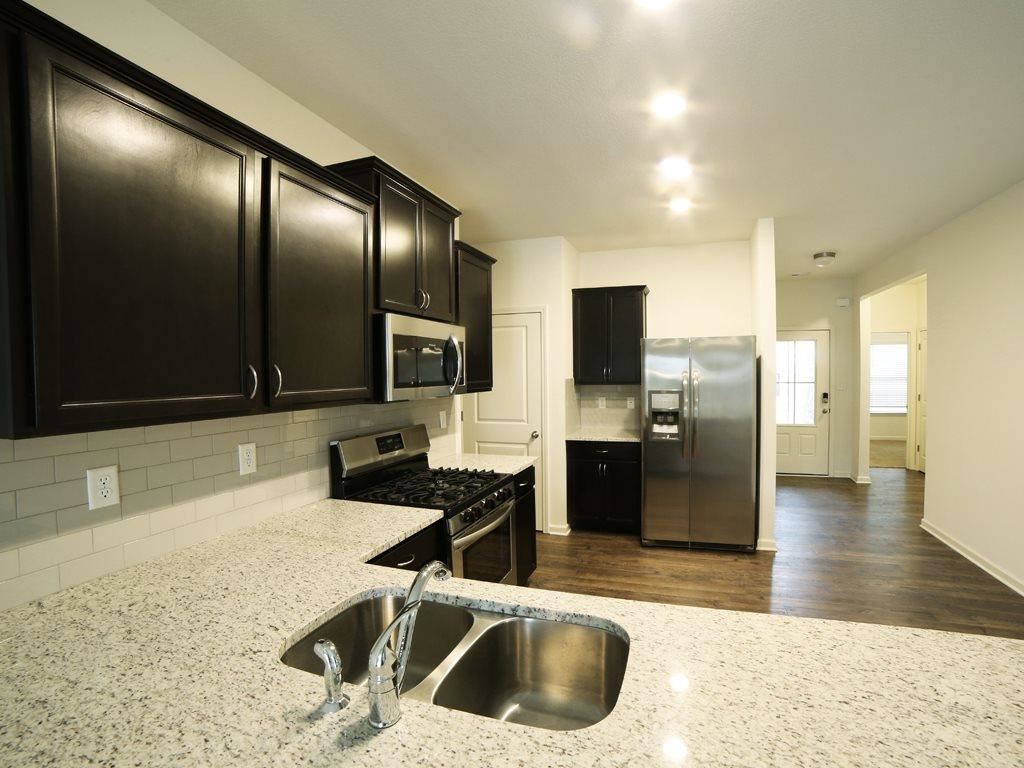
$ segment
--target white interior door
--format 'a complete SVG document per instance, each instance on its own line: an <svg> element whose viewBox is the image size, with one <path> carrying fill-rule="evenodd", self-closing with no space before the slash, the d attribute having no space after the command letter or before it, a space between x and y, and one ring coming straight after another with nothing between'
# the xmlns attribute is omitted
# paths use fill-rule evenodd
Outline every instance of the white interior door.
<svg viewBox="0 0 1024 768"><path fill-rule="evenodd" d="M829 470L830 391L829 387L830 333L826 330L806 331L779 331L777 337L776 413L777 429L777 473L788 474L827 475Z"/></svg>
<svg viewBox="0 0 1024 768"><path fill-rule="evenodd" d="M493 319L493 389L489 392L477 393L466 396L464 402L463 444L465 452L538 457L536 476L536 497L538 527L543 521L543 463L541 434L542 426L542 375L541 316L538 311L510 314L496 314Z"/></svg>
<svg viewBox="0 0 1024 768"><path fill-rule="evenodd" d="M917 357L917 377L916 440L917 448L916 467L922 472L926 471L927 408L927 355L928 347L927 330L920 330Z"/></svg>

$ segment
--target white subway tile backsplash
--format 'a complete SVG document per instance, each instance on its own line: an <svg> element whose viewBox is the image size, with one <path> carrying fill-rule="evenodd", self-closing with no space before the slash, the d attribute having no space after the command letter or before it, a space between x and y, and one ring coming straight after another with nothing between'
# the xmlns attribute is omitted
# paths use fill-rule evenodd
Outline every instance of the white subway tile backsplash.
<svg viewBox="0 0 1024 768"><path fill-rule="evenodd" d="M153 559L162 555L170 553L174 550L174 538L173 531L165 531L143 539L127 542L123 545L125 566L130 566Z"/></svg>
<svg viewBox="0 0 1024 768"><path fill-rule="evenodd" d="M453 419L449 432L430 427L436 420L437 403L351 406L237 417L18 441L0 440L0 608L9 607L54 591L257 522L275 514L324 498L328 494L327 441L374 428L384 429L418 421L427 422L432 439L451 436L458 428ZM85 502L85 473L88 468L118 464L122 504L90 511ZM255 475L238 475L237 444L257 441L259 466Z"/></svg>
<svg viewBox="0 0 1024 768"><path fill-rule="evenodd" d="M144 427L145 442L154 442L167 441L184 438L192 436L192 425L189 421L182 423L150 426Z"/></svg>
<svg viewBox="0 0 1024 768"><path fill-rule="evenodd" d="M25 574L53 566L93 552L92 535L92 530L83 530L19 548L19 567L20 573Z"/></svg>
<svg viewBox="0 0 1024 768"><path fill-rule="evenodd" d="M86 470L106 466L118 464L118 454L116 449L106 449L65 455L55 457L55 480L59 482L86 477Z"/></svg>
<svg viewBox="0 0 1024 768"><path fill-rule="evenodd" d="M212 442L212 437L208 436L203 436L199 437L192 437L170 441L170 452L172 461L178 461L188 459L193 459L210 455L213 453Z"/></svg>
<svg viewBox="0 0 1024 768"><path fill-rule="evenodd" d="M143 427L88 433L88 450L95 450L128 446L141 444L145 442L145 432Z"/></svg>
<svg viewBox="0 0 1024 768"><path fill-rule="evenodd" d="M121 469L128 470L170 462L170 451L168 442L155 443L127 446L119 449L119 464Z"/></svg>
<svg viewBox="0 0 1024 768"><path fill-rule="evenodd" d="M200 520L216 516L234 509L234 492L227 492L210 496L196 501L196 518Z"/></svg>
<svg viewBox="0 0 1024 768"><path fill-rule="evenodd" d="M152 533L157 533L185 525L196 520L195 502L186 502L186 503L163 509L150 513L150 524Z"/></svg>
<svg viewBox="0 0 1024 768"><path fill-rule="evenodd" d="M149 515L143 514L121 520L94 528L93 531L94 549L102 550L135 540L150 536L150 520Z"/></svg>
<svg viewBox="0 0 1024 768"><path fill-rule="evenodd" d="M14 442L14 460L19 461L87 451L87 437L85 433L43 437L18 440Z"/></svg>
<svg viewBox="0 0 1024 768"><path fill-rule="evenodd" d="M20 574L19 555L16 549L4 552L0 552L0 581L16 578Z"/></svg>
<svg viewBox="0 0 1024 768"><path fill-rule="evenodd" d="M216 519L208 518L177 528L173 529L174 541L174 549L179 550L210 539L217 535Z"/></svg>
<svg viewBox="0 0 1024 768"><path fill-rule="evenodd" d="M121 569L125 567L123 546L115 546L78 559L62 563L59 567L60 588L65 589Z"/></svg>
<svg viewBox="0 0 1024 768"><path fill-rule="evenodd" d="M0 611L30 601L60 590L59 572L57 566L46 569L12 579L0 582Z"/></svg>
<svg viewBox="0 0 1024 768"><path fill-rule="evenodd" d="M54 482L54 458L48 457L44 458L22 461L16 461L0 464L0 492L4 492L44 485Z"/></svg>

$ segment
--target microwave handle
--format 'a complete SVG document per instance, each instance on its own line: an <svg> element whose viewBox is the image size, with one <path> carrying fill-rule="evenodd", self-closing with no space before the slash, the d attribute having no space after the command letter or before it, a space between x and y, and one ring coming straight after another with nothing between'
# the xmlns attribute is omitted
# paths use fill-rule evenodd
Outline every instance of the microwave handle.
<svg viewBox="0 0 1024 768"><path fill-rule="evenodd" d="M458 340L452 334L447 341L453 345L457 358L457 368L454 380L450 383L449 388L450 394L454 394L462 378L463 374L464 361L462 352Z"/></svg>

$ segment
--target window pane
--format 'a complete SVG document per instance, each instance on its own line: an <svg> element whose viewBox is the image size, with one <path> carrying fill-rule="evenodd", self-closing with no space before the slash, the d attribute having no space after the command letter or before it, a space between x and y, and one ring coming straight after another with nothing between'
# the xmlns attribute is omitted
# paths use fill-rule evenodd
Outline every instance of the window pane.
<svg viewBox="0 0 1024 768"><path fill-rule="evenodd" d="M816 342L813 340L801 340L795 342L794 359L794 377L793 381L815 383L816 351Z"/></svg>
<svg viewBox="0 0 1024 768"><path fill-rule="evenodd" d="M908 402L908 356L909 350L908 333L886 333L874 334L870 352L870 411L874 413L906 413Z"/></svg>
<svg viewBox="0 0 1024 768"><path fill-rule="evenodd" d="M815 385L812 383L798 383L793 385L795 389L795 405L794 424L813 426L815 422L814 416L815 406Z"/></svg>
<svg viewBox="0 0 1024 768"><path fill-rule="evenodd" d="M783 382L792 381L793 355L794 342L790 341L777 341L777 382Z"/></svg>
<svg viewBox="0 0 1024 768"><path fill-rule="evenodd" d="M778 425L790 425L794 424L793 402L793 385L786 383L777 383L776 390L776 420Z"/></svg>

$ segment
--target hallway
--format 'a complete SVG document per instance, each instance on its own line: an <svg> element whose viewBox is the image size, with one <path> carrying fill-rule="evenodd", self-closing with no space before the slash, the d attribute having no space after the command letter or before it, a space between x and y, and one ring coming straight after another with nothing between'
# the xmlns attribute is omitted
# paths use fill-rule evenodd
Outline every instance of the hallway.
<svg viewBox="0 0 1024 768"><path fill-rule="evenodd" d="M564 536L538 535L538 568L529 584L533 587L657 602L907 626L1010 637L1024 639L1024 599L919 528L923 506L924 479L922 474L900 469L872 469L872 485L862 486L843 479L780 477L778 481L776 532L780 552L751 554L641 547L635 537L584 532Z"/></svg>

